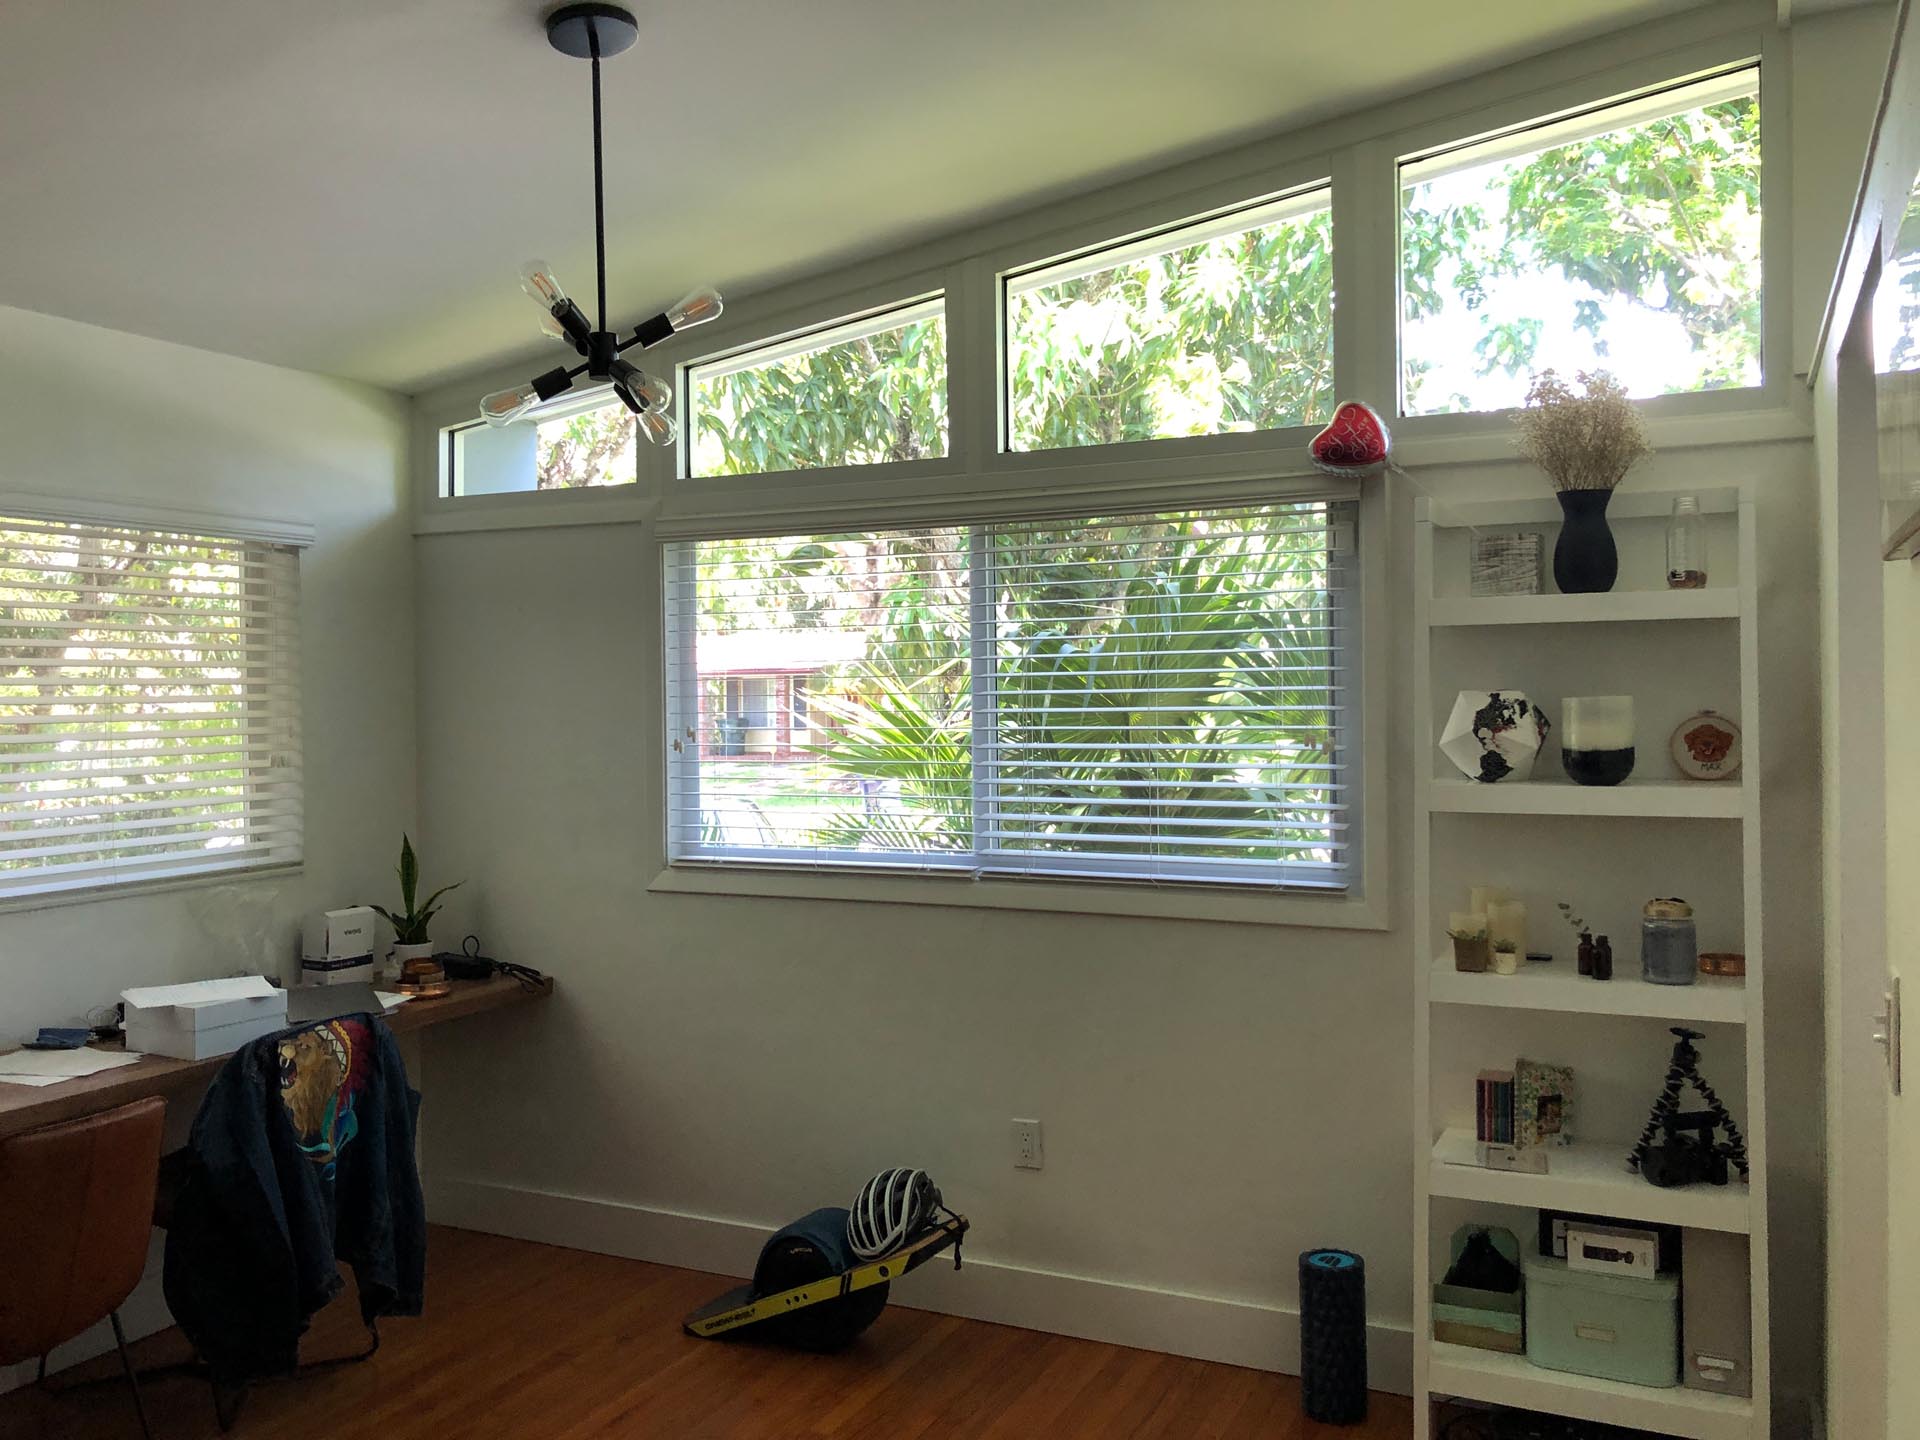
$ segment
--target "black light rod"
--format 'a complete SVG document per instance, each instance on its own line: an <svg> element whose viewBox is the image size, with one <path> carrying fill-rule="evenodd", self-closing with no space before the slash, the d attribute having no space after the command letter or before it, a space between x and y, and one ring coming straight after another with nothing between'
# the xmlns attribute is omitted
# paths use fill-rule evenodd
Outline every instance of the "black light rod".
<svg viewBox="0 0 1920 1440"><path fill-rule="evenodd" d="M598 331L608 331L603 168L601 78L601 54L597 22L589 18L587 23L592 73L592 113L598 316Z"/></svg>

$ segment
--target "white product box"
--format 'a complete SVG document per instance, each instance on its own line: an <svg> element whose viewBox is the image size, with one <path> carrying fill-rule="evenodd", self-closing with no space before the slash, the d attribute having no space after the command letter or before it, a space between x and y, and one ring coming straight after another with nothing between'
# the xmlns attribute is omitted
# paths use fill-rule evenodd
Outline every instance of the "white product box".
<svg viewBox="0 0 1920 1440"><path fill-rule="evenodd" d="M357 906L314 913L308 917L303 931L302 944L303 966L322 968L329 963L369 960L382 948L379 937L380 917L371 907Z"/></svg>
<svg viewBox="0 0 1920 1440"><path fill-rule="evenodd" d="M1652 1278L1656 1276L1658 1268L1659 1235L1652 1230L1592 1224L1569 1224L1566 1233L1566 1262L1570 1270Z"/></svg>
<svg viewBox="0 0 1920 1440"><path fill-rule="evenodd" d="M261 977L251 977L124 990L126 1049L182 1059L203 1059L225 1054L252 1040L286 1028L287 994Z"/></svg>
<svg viewBox="0 0 1920 1440"><path fill-rule="evenodd" d="M361 906L319 912L309 916L303 932L302 956L299 979L302 984L330 985L373 980L375 951L379 948L379 916L372 908Z"/></svg>
<svg viewBox="0 0 1920 1440"><path fill-rule="evenodd" d="M300 983L307 985L339 985L354 982L373 982L376 967L371 956L348 960L318 960L303 957L300 974Z"/></svg>

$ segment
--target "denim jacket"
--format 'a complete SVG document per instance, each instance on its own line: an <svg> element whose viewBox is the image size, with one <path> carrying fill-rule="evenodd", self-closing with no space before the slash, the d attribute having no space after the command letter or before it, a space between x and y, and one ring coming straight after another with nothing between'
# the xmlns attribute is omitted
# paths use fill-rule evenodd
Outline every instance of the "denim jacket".
<svg viewBox="0 0 1920 1440"><path fill-rule="evenodd" d="M410 1087L392 1034L379 1018L359 1014L256 1039L231 1056L213 1081L193 1123L183 1181L167 1237L163 1288L172 1314L218 1381L240 1381L294 1370L307 1322L344 1286L337 1262L353 1266L364 1319L421 1313L425 1263L425 1214L414 1149L420 1095Z"/></svg>

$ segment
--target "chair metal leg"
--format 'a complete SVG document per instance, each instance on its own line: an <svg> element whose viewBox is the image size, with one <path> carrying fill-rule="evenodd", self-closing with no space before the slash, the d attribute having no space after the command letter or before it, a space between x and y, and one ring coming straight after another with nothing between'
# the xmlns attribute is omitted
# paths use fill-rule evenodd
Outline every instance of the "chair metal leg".
<svg viewBox="0 0 1920 1440"><path fill-rule="evenodd" d="M139 1421L144 1440L152 1440L152 1435L120 1317L116 1311L109 1314L120 1357Z"/></svg>

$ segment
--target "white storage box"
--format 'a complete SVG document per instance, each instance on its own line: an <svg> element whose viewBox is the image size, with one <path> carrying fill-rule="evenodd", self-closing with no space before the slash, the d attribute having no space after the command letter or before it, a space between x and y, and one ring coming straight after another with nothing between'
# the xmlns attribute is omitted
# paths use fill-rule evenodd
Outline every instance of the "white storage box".
<svg viewBox="0 0 1920 1440"><path fill-rule="evenodd" d="M287 994L263 978L253 977L124 990L126 1048L130 1051L194 1060L228 1054L250 1041L286 1028Z"/></svg>

